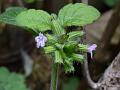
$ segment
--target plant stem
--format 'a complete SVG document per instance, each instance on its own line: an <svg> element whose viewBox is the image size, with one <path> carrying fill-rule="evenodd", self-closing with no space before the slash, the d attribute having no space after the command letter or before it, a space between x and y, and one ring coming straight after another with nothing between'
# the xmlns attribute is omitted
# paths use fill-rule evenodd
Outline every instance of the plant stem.
<svg viewBox="0 0 120 90"><path fill-rule="evenodd" d="M57 90L58 80L58 75L59 65L54 63L54 59L52 62L52 67L51 80L51 85L50 90Z"/></svg>

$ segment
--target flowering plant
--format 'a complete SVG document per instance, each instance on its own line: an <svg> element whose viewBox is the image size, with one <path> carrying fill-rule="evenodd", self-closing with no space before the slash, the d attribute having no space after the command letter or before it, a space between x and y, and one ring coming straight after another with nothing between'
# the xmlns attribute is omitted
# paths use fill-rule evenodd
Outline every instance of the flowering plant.
<svg viewBox="0 0 120 90"><path fill-rule="evenodd" d="M25 8L16 7L8 8L0 17L0 21L6 23L10 24L15 25L26 28L29 28L29 31L32 31L39 35L35 37L35 39L37 48L43 48L45 52L45 53L50 54L53 58L52 74L51 81L51 90L56 90L57 88L58 70L60 65L64 66L65 73L66 72L70 72L74 71L74 69L73 62L76 61L81 63L85 60L84 55L84 53L89 52L91 53L91 57L93 57L92 52L97 46L94 44L91 46L86 45L81 42L81 37L85 34L83 30L82 29L75 31L71 31L69 32L66 27L74 26L78 27L82 27L86 25L91 23L97 19L100 15L99 11L93 7L82 3L76 3L74 4L69 4L65 6L59 11L58 16L55 14L51 14L51 15L46 12L42 10L27 9Z"/></svg>

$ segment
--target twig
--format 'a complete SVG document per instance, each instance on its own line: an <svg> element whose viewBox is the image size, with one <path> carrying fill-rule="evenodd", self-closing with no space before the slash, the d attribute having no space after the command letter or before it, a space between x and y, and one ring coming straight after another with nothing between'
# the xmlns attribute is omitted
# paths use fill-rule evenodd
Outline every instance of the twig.
<svg viewBox="0 0 120 90"><path fill-rule="evenodd" d="M96 90L97 89L100 87L101 83L96 83L91 79L88 67L88 63L87 58L86 60L82 66L83 68L83 72L88 84L91 88Z"/></svg>
<svg viewBox="0 0 120 90"><path fill-rule="evenodd" d="M100 83L96 83L91 79L88 67L87 54L85 54L85 60L82 66L83 70L84 76L85 77L87 81L89 86L93 89L98 89L100 85ZM82 42L85 43L87 42L85 42L86 40L86 35L84 35ZM88 0L82 0L82 3L88 4ZM83 29L85 31L86 31L84 26Z"/></svg>
<svg viewBox="0 0 120 90"><path fill-rule="evenodd" d="M119 85L120 77L120 66L119 68L120 64L120 51L119 53L116 57L111 64L110 66L109 64L109 66L105 71L103 75L100 79L99 82L101 83L101 87L100 85L99 90L107 90L105 89L110 90L120 90L120 83Z"/></svg>

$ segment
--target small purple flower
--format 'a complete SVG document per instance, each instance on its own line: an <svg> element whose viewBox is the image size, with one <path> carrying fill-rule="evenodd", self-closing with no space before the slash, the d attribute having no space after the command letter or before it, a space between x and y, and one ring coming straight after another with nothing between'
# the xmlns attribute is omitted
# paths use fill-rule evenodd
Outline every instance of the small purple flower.
<svg viewBox="0 0 120 90"><path fill-rule="evenodd" d="M40 35L35 37L36 45L37 48L44 47L45 45L46 40L47 42L47 37L45 36L41 33L38 34Z"/></svg>
<svg viewBox="0 0 120 90"><path fill-rule="evenodd" d="M92 45L87 48L89 49L87 49L90 54L91 54L91 58L93 58L93 51L96 50L97 46L96 44L92 44Z"/></svg>

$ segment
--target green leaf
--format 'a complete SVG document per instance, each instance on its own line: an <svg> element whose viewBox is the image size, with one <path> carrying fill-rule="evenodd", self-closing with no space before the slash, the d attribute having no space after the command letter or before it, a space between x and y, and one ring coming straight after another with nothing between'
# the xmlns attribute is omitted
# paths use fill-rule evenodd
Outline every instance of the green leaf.
<svg viewBox="0 0 120 90"><path fill-rule="evenodd" d="M71 72L70 73L75 71L74 67L71 65L64 65L64 67L65 73Z"/></svg>
<svg viewBox="0 0 120 90"><path fill-rule="evenodd" d="M60 11L58 15L58 17L60 21L63 26L83 26L91 23L97 19L98 19L99 15L100 17L100 12L95 8L89 5L88 5L81 3L76 3L74 4L69 4L63 7Z"/></svg>
<svg viewBox="0 0 120 90"><path fill-rule="evenodd" d="M110 7L111 7L115 6L118 2L120 0L104 0L105 3Z"/></svg>
<svg viewBox="0 0 120 90"><path fill-rule="evenodd" d="M44 47L45 54L46 53L51 53L55 51L56 49L52 46L46 46L48 47Z"/></svg>
<svg viewBox="0 0 120 90"><path fill-rule="evenodd" d="M70 61L72 60L66 59L64 61L64 67L65 73L71 72L75 70L72 62Z"/></svg>
<svg viewBox="0 0 120 90"><path fill-rule="evenodd" d="M86 52L88 48L88 45L82 44L78 44L78 51L81 51Z"/></svg>
<svg viewBox="0 0 120 90"><path fill-rule="evenodd" d="M69 37L68 36L68 41L71 40L75 40L75 39L80 37L84 35L84 32L82 31L73 31L67 34Z"/></svg>
<svg viewBox="0 0 120 90"><path fill-rule="evenodd" d="M51 15L53 19L52 22L52 27L53 33L56 35L60 35L58 36L65 34L65 30L64 29L60 24L57 18L56 14L53 14Z"/></svg>
<svg viewBox="0 0 120 90"><path fill-rule="evenodd" d="M47 39L48 39L47 43L50 44L55 44L57 41L56 37L54 35L46 34Z"/></svg>
<svg viewBox="0 0 120 90"><path fill-rule="evenodd" d="M43 32L47 30L50 30L51 28L51 16L46 12L42 10L29 9L29 10L23 12L19 14L16 18L17 24L18 24L23 27L26 27L32 29L37 32Z"/></svg>
<svg viewBox="0 0 120 90"><path fill-rule="evenodd" d="M0 90L27 90L27 88L25 84L25 80L24 76L21 75L13 72L9 72L7 69L2 67L1 69L0 67Z"/></svg>
<svg viewBox="0 0 120 90"><path fill-rule="evenodd" d="M0 82L4 82L5 78L6 80L7 78L8 77L10 72L6 69L6 68L2 67L0 69Z"/></svg>
<svg viewBox="0 0 120 90"><path fill-rule="evenodd" d="M80 81L79 77L76 77L72 76L74 77L69 77L67 80L66 78L67 82L63 82L63 90L77 90L79 85L80 85L81 82ZM87 90L88 90L88 89L87 88Z"/></svg>
<svg viewBox="0 0 120 90"><path fill-rule="evenodd" d="M71 53L75 52L77 43L75 42L77 41L68 41L70 42L66 42L64 46L63 50L67 55L71 55Z"/></svg>
<svg viewBox="0 0 120 90"><path fill-rule="evenodd" d="M59 43L64 44L62 43L67 42L67 40L68 36L65 34L62 35L57 37Z"/></svg>
<svg viewBox="0 0 120 90"><path fill-rule="evenodd" d="M27 9L22 7L11 7L7 9L6 10L6 11L0 15L0 22L8 24L16 25L19 26L19 24L17 24L15 19L17 15L24 11L28 10Z"/></svg>
<svg viewBox="0 0 120 90"><path fill-rule="evenodd" d="M81 64L84 60L84 56L79 54L72 54L72 58L76 61L80 62Z"/></svg>
<svg viewBox="0 0 120 90"><path fill-rule="evenodd" d="M55 63L59 63L59 64L63 63L63 60L61 55L59 51L55 51Z"/></svg>
<svg viewBox="0 0 120 90"><path fill-rule="evenodd" d="M62 50L64 46L62 44L56 43L55 46L58 50Z"/></svg>

